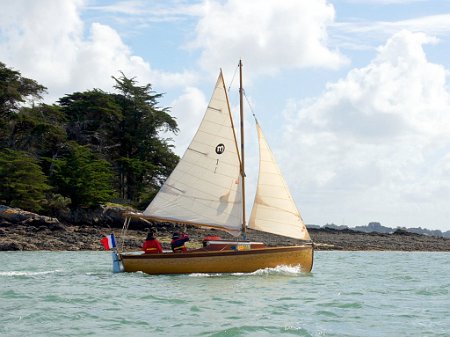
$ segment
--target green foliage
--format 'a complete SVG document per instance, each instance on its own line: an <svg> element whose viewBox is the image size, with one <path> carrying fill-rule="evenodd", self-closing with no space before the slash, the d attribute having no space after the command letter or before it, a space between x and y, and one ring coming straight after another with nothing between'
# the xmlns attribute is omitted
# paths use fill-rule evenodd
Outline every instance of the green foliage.
<svg viewBox="0 0 450 337"><path fill-rule="evenodd" d="M47 183L47 179L37 161L28 154L21 151L14 151L7 149L0 150L0 202L13 207L17 207L32 211L39 211L45 203L45 192L51 188Z"/></svg>
<svg viewBox="0 0 450 337"><path fill-rule="evenodd" d="M83 207L91 207L107 201L114 197L114 192L112 188L112 182L113 174L110 164L106 161L102 159L98 159L94 153L86 147L77 144L72 142L67 154L61 159L53 160L54 170L54 174L52 178L56 186L59 193L64 196L70 198L72 208Z"/></svg>
<svg viewBox="0 0 450 337"><path fill-rule="evenodd" d="M117 104L122 108L123 118L121 127L122 133L119 151L118 166L120 193L122 198L136 201L138 202L151 195L158 189L161 183L175 167L179 159L173 152L168 139L159 138L160 131L178 132L177 124L174 118L169 115L167 108L158 108L158 101L163 94L156 94L152 89L150 84L139 86L133 78L127 78L123 73L120 78L113 77L116 82L115 88L119 93L115 96Z"/></svg>
<svg viewBox="0 0 450 337"><path fill-rule="evenodd" d="M54 105L36 104L34 100L40 99L46 88L35 81L21 76L20 72L8 68L0 61L0 148L4 148L1 159L1 180L0 202L25 208L53 213L67 208L90 207L118 197L135 205L146 205L154 196L180 159L172 151L171 139L162 137L165 132L178 132L176 120L169 115L169 109L157 106L162 95L154 92L150 84L139 86L134 78L128 78L124 75L114 79L116 93L109 93L96 89L66 95Z"/></svg>
<svg viewBox="0 0 450 337"><path fill-rule="evenodd" d="M42 94L45 92L46 88L35 81L21 76L20 72L7 68L4 63L0 62L0 117L3 118L7 117L18 110L20 103L24 103L28 99L40 99Z"/></svg>
<svg viewBox="0 0 450 337"><path fill-rule="evenodd" d="M98 89L90 91L73 93L60 99L59 102L66 116L67 120L66 128L69 140L73 140L82 145L87 145L97 153L101 153L110 160L114 160L116 150L120 145L120 125L123 118L121 108L115 102L113 95L104 92Z"/></svg>
<svg viewBox="0 0 450 337"><path fill-rule="evenodd" d="M42 94L45 92L46 88L35 81L21 76L20 72L7 68L4 63L0 62L0 145L5 145L7 140L9 123L14 119L22 104L28 101L32 101L34 99L40 99Z"/></svg>
<svg viewBox="0 0 450 337"><path fill-rule="evenodd" d="M144 199L149 202L164 180L176 165L179 159L173 152L168 139L161 138L159 134L163 131L178 131L175 119L170 116L167 108L158 108L158 100L163 95L152 92L150 83L144 86L137 86L135 79L130 79L123 75L119 79L115 78L118 94L109 94L99 90L95 90L67 95L59 101L61 106L67 117L67 132L69 139L73 140L80 144L86 145L95 152L99 153L111 163L116 173L115 187L119 192L121 198L138 203Z"/></svg>
<svg viewBox="0 0 450 337"><path fill-rule="evenodd" d="M62 212L60 211L67 211L69 210L68 206L72 203L71 202L70 198L62 196L62 195L57 193L51 192L50 192L46 194L46 202L44 206L43 204L43 209L45 213L51 216L56 216Z"/></svg>
<svg viewBox="0 0 450 337"><path fill-rule="evenodd" d="M52 106L43 104L36 107L30 108L22 108L15 119L11 124L11 128L9 136L9 144L12 148L29 152L41 156L53 156L66 141L67 137L64 124L65 122L65 116L59 107L54 105Z"/></svg>

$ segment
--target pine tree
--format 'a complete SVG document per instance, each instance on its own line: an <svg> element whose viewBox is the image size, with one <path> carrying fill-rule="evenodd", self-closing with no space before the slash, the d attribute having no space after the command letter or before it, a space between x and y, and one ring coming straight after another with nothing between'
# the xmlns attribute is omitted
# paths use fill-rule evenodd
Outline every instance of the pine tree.
<svg viewBox="0 0 450 337"><path fill-rule="evenodd" d="M166 131L177 132L177 124L174 118L170 116L168 108L159 108L158 101L163 95L152 91L150 84L139 86L135 80L122 75L119 79L115 77L117 94L108 94L99 89L68 95L58 101L67 117L67 132L69 139L86 146L110 162L116 174L114 186L122 199L129 200L137 204L141 202L148 203L158 191L161 184L173 170L179 159L172 151L171 140L160 137L161 132Z"/></svg>
<svg viewBox="0 0 450 337"><path fill-rule="evenodd" d="M70 204L71 208L95 206L111 199L115 194L112 186L113 172L110 165L106 160L100 159L87 147L71 142L69 145L68 153L62 158L53 161L54 169L54 174L52 180L56 187L58 192L65 197L70 198L71 202Z"/></svg>
<svg viewBox="0 0 450 337"><path fill-rule="evenodd" d="M178 129L176 121L169 113L169 109L157 106L162 95L154 92L150 84L139 86L134 78L127 78L123 73L120 78L113 77L116 82L114 87L119 93L115 95L116 101L122 110L123 118L121 125L122 135L118 169L120 180L120 192L122 198L137 201L149 201L159 189L161 184L171 172L178 162L179 158L172 151L171 139L162 138L159 133L169 131L177 133Z"/></svg>
<svg viewBox="0 0 450 337"><path fill-rule="evenodd" d="M20 72L7 68L4 63L0 62L0 145L5 146L7 144L9 132L10 122L16 118L17 114L23 103L37 99L41 99L41 95L46 92L46 88L35 81L21 76Z"/></svg>
<svg viewBox="0 0 450 337"><path fill-rule="evenodd" d="M0 150L0 202L13 207L17 207L32 211L39 211L45 203L45 192L51 188L47 183L47 179L42 170L37 160L26 153L21 151L15 151L7 149Z"/></svg>

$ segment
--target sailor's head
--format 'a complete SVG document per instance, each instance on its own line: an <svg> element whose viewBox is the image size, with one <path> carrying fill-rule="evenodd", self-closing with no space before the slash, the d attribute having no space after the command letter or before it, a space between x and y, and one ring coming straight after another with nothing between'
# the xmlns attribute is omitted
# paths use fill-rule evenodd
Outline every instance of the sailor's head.
<svg viewBox="0 0 450 337"><path fill-rule="evenodd" d="M174 232L172 238L172 239L176 239L180 238L180 234L178 232Z"/></svg>
<svg viewBox="0 0 450 337"><path fill-rule="evenodd" d="M149 231L147 235L147 240L151 240L155 238L155 235L153 231Z"/></svg>

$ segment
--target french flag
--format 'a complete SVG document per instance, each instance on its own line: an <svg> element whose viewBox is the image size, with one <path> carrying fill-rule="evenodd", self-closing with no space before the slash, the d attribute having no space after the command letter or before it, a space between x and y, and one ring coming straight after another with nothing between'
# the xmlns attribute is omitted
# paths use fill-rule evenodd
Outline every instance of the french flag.
<svg viewBox="0 0 450 337"><path fill-rule="evenodd" d="M114 249L116 246L115 238L113 233L111 234L106 236L99 241L103 244L103 245L106 250Z"/></svg>

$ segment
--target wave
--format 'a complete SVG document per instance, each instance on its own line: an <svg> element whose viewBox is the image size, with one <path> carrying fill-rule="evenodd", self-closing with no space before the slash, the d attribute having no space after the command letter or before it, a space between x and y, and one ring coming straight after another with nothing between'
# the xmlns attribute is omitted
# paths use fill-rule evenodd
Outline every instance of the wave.
<svg viewBox="0 0 450 337"><path fill-rule="evenodd" d="M0 276L13 276L11 277L18 276L34 276L41 275L52 274L64 271L62 270L60 270L56 269L58 270L44 271L38 271L40 272L34 271L14 271L0 272Z"/></svg>
<svg viewBox="0 0 450 337"><path fill-rule="evenodd" d="M230 276L228 275L237 276L257 276L276 275L297 276L306 274L298 267L294 267L285 265L281 265L274 268L266 268L257 270L251 273L193 273L188 275L191 277L213 277Z"/></svg>
<svg viewBox="0 0 450 337"><path fill-rule="evenodd" d="M271 275L273 274L278 275L282 275L295 276L304 274L300 267L296 267L284 265L283 265L272 268L267 268L258 270L250 274L251 275Z"/></svg>

